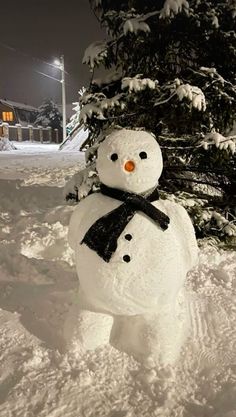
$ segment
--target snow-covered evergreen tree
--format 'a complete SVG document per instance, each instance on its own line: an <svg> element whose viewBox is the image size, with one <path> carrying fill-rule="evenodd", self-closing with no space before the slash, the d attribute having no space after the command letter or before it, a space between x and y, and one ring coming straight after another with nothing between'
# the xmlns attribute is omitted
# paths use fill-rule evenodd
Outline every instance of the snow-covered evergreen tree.
<svg viewBox="0 0 236 417"><path fill-rule="evenodd" d="M73 130L80 126L80 114L81 106L79 102L76 102L72 103L74 107L73 106L73 110L74 114L71 117L69 122L66 127L68 133L72 132ZM83 86L79 91L80 98L81 97L82 97L86 90Z"/></svg>
<svg viewBox="0 0 236 417"><path fill-rule="evenodd" d="M50 99L45 99L41 106L40 106L38 110L38 114L35 123L35 125L40 125L44 127L48 127L49 126L53 128L54 129L60 129L61 127L62 116L59 110L57 105Z"/></svg>
<svg viewBox="0 0 236 417"><path fill-rule="evenodd" d="M236 17L236 0L230 0L135 0L90 0L91 7L107 33L108 40L95 42L86 49L83 62L90 66L92 78L89 90L84 93L80 100L81 107L80 120L91 131L89 140L91 147L102 140L106 131L116 125L131 128L139 128L151 131L156 135L161 146L164 157L164 172L161 183L164 197L173 198L181 202L188 210L194 222L198 237L213 236L225 239L229 243L235 241L236 231L236 195L236 171L235 153L236 137L230 134L236 115L236 89L235 85L236 45L235 25ZM96 67L104 65L107 71L103 79L96 79L94 75Z"/></svg>
<svg viewBox="0 0 236 417"><path fill-rule="evenodd" d="M80 103L78 102L74 102L73 105L73 112L74 112L66 126L67 132L68 133L72 132L76 127L80 125L80 119L79 121L80 115Z"/></svg>

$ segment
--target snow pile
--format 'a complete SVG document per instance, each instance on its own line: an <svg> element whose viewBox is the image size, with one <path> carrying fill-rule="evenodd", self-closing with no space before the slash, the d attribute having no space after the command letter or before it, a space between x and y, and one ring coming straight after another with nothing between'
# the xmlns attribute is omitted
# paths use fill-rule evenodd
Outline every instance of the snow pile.
<svg viewBox="0 0 236 417"><path fill-rule="evenodd" d="M89 132L82 127L77 128L74 133L66 139L66 140L62 145L60 149L64 151L69 151L67 152L76 151L80 151L80 149L83 144L86 140L88 136Z"/></svg>
<svg viewBox="0 0 236 417"><path fill-rule="evenodd" d="M0 151L7 151L16 150L16 148L13 144L13 143L9 141L9 139L2 137L0 137Z"/></svg>
<svg viewBox="0 0 236 417"><path fill-rule="evenodd" d="M42 143L35 141L24 141L22 142L14 141L12 142L15 147L15 149L22 151L21 153L18 153L21 161L24 156L29 156L29 154L38 155L46 152L48 157L51 152L58 150L59 146L58 144L54 143ZM2 162L6 160L5 156ZM14 156L15 158L15 153ZM13 159L12 162L14 161Z"/></svg>
<svg viewBox="0 0 236 417"><path fill-rule="evenodd" d="M201 416L218 417L234 417L236 408L236 336L235 332L236 310L236 253L223 251L207 246L202 247L198 267L189 274L186 287L189 294L189 308L191 320L191 332L177 364L171 368L153 367L149 360L143 367L131 357L108 345L93 352L81 353L78 345L69 338L70 333L76 326L78 304L77 299L78 281L66 238L68 224L73 207L65 204L61 195L66 176L70 177L84 166L83 154L75 152L53 152L37 154L26 153L22 151L0 154L0 358L0 417L119 417L170 417L174 416L193 417Z"/></svg>

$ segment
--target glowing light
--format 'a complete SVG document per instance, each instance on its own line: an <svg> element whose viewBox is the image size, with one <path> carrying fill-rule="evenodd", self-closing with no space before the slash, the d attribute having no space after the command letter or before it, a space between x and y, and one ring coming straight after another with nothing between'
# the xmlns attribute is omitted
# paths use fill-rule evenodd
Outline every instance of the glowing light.
<svg viewBox="0 0 236 417"><path fill-rule="evenodd" d="M2 112L2 120L5 122L13 121L13 112Z"/></svg>
<svg viewBox="0 0 236 417"><path fill-rule="evenodd" d="M54 62L55 65L60 67L61 65L61 63L59 59L55 59Z"/></svg>

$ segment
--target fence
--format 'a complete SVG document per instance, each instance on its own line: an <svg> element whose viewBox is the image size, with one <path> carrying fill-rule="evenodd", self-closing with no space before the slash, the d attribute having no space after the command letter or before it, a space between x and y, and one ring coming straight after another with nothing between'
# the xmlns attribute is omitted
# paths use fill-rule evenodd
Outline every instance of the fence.
<svg viewBox="0 0 236 417"><path fill-rule="evenodd" d="M52 142L59 143L61 140L60 133L58 129L53 129L50 127L44 128L40 126L35 127L30 125L26 126L22 126L18 124L12 126L7 123L2 123L0 126L0 137L2 136L14 141L37 141L42 143L45 142Z"/></svg>

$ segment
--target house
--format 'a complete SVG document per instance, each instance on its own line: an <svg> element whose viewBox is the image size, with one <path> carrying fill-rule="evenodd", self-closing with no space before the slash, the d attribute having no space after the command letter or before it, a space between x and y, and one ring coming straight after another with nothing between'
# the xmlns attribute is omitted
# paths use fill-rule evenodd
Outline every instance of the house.
<svg viewBox="0 0 236 417"><path fill-rule="evenodd" d="M21 124L22 126L26 126L35 122L37 115L38 109L34 107L28 105L7 100L3 99L0 98L0 123L5 122L11 125Z"/></svg>

